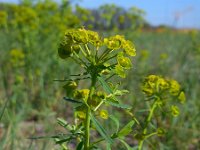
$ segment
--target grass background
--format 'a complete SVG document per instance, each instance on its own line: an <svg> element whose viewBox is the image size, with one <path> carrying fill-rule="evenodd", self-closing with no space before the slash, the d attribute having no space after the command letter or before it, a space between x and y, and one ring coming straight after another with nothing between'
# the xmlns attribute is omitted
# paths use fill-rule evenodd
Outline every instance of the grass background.
<svg viewBox="0 0 200 150"><path fill-rule="evenodd" d="M79 71L76 66L69 61L60 60L57 54L57 46L63 33L54 26L39 26L36 30L30 28L30 23L20 27L1 26L0 39L0 113L2 114L0 124L0 149L6 150L37 149L59 149L54 143L54 141L48 137L57 133L61 133L62 129L56 124L56 117L62 117L70 122L73 117L73 110L72 105L65 102L61 98L66 95L62 88L63 83L55 82L54 79L63 79L71 74ZM200 126L200 103L199 99L200 95L200 48L199 44L200 40L200 32L196 30L178 30L167 28L157 28L159 29L122 30L98 31L102 35L110 35L121 34L134 43L137 51L137 56L132 59L134 65L126 79L121 80L121 87L131 91L128 95L124 97L124 103L131 104L133 108L133 112L142 120L145 116L142 112L146 107L143 94L140 87L143 79L150 74L155 74L170 78L176 79L181 84L182 88L185 92L187 99L186 103L180 107L181 111L180 116L176 118L168 118L161 123L167 132L165 137L154 137L146 142L146 148L153 149L162 149L177 150L182 149L197 150L200 146L200 134L199 130ZM10 52L14 49L21 49L24 55L24 59L18 59L14 62ZM125 124L128 118L124 117L125 114L117 112L116 115ZM47 138L35 140L28 138L36 136L44 136L44 134ZM134 139L129 138L130 143L134 143ZM21 61L24 65L18 65ZM112 127L112 123L106 127Z"/></svg>

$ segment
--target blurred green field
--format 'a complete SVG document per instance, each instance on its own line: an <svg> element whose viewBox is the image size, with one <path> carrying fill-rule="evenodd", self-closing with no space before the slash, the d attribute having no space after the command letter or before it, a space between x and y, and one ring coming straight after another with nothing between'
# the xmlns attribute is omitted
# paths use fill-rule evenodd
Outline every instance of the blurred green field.
<svg viewBox="0 0 200 150"><path fill-rule="evenodd" d="M10 7L1 5L0 10L0 94L0 149L5 150L39 149L43 150L58 149L53 140L48 137L63 131L56 123L56 117L62 117L70 122L73 116L73 106L62 99L65 93L62 87L65 83L53 81L56 79L61 79L68 78L72 72L79 72L76 68L77 66L71 64L70 60L68 61L61 60L58 56L57 49L60 39L64 34L65 28L74 28L82 25L79 17L69 23L67 20L74 18L71 8L63 9L63 13L56 13L58 8L54 7L49 2L49 7L38 12L36 7L32 8L26 5L20 8L14 5ZM124 103L133 105L133 114L141 114L141 121L144 115L143 111L146 107L144 100L144 96L141 90L141 83L145 77L151 74L155 74L170 78L176 79L181 85L187 97L186 103L180 107L180 115L176 118L172 117L158 123L165 128L167 132L165 137L152 137L146 144L146 149L181 150L196 150L200 148L200 110L200 103L199 99L200 95L200 31L196 30L177 30L168 28L150 29L134 29L130 28L126 30L115 29L109 30L95 29L102 35L108 35L119 34L123 35L134 43L137 51L136 57L132 60L134 65L126 79L121 80L121 86L131 92L124 98ZM4 23L2 17L3 12L7 12L9 22ZM117 116L123 120L124 124L127 120L123 113L117 114ZM48 136L46 138L36 139L29 139L29 137ZM20 14L22 10L26 11L26 15ZM134 143L134 139L129 138L130 143ZM48 6L46 2L41 8ZM47 15L49 12L57 14L51 15ZM14 16L12 11L17 12ZM40 20L36 20L38 15Z"/></svg>

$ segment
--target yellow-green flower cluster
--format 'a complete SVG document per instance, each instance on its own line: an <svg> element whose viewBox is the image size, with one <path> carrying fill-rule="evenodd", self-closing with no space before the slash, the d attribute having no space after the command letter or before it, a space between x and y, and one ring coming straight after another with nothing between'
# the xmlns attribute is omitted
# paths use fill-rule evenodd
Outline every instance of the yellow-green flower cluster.
<svg viewBox="0 0 200 150"><path fill-rule="evenodd" d="M58 51L59 56L63 59L70 57L73 57L76 61L77 62L88 64L89 67L86 67L88 72L97 74L102 73L106 71L106 73L109 73L113 71L114 73L124 78L126 75L125 71L131 68L132 67L132 63L129 57L131 56L135 56L136 55L136 51L134 46L132 42L119 35L113 36L106 38L102 38L97 34L99 33L89 30L87 30L83 28L79 29L71 29L66 31L63 41L61 42L59 46ZM111 64L112 62L112 65L108 65L106 64Z"/></svg>
<svg viewBox="0 0 200 150"><path fill-rule="evenodd" d="M173 105L170 107L172 116L177 117L180 113L179 108L177 106Z"/></svg>
<svg viewBox="0 0 200 150"><path fill-rule="evenodd" d="M125 40L124 36L118 35L116 35L108 38L104 38L104 44L107 45L108 48L112 50L114 50L122 48L127 55L131 56L135 56L136 54L135 46L134 45L131 41L127 40Z"/></svg>
<svg viewBox="0 0 200 150"><path fill-rule="evenodd" d="M180 85L176 80L172 80L166 79L162 77L155 75L149 75L149 76L145 78L144 83L143 81L142 89L145 94L150 97L151 96L155 95L159 96L163 97L162 96L166 97L166 95L171 95L169 96L177 97L180 102L183 103L185 100L185 96L183 91L181 91L181 89Z"/></svg>
<svg viewBox="0 0 200 150"><path fill-rule="evenodd" d="M80 90L76 90L73 95L74 98L80 100L87 100L89 95L90 90L88 89L82 89Z"/></svg>
<svg viewBox="0 0 200 150"><path fill-rule="evenodd" d="M150 76L146 77L143 83L142 88L143 92L148 96L146 97L156 97L155 100L157 100L157 104L160 106L165 106L167 107L166 103L166 99L167 101L171 100L173 101L169 102L170 106L171 107L166 108L171 112L171 114L175 117L179 115L179 110L178 106L174 105L176 101L173 100L173 98L174 99L181 103L184 103L186 99L183 91L181 91L181 87L179 83L175 80L166 79L162 77L155 75L148 75Z"/></svg>
<svg viewBox="0 0 200 150"><path fill-rule="evenodd" d="M107 110L100 110L99 112L99 116L103 119L108 119L109 115Z"/></svg>
<svg viewBox="0 0 200 150"><path fill-rule="evenodd" d="M74 81L70 81L66 83L63 87L65 91L68 96L71 96L76 89L77 87L77 83Z"/></svg>
<svg viewBox="0 0 200 150"><path fill-rule="evenodd" d="M89 98L89 94L90 90L88 89L83 89L79 90L75 90L73 95L74 99L78 100L82 100L86 101L87 99L87 105L89 105L91 109L96 111L95 108L99 106L97 105L100 105L102 101L106 98L106 93L105 93L102 91L95 91L92 96L93 97ZM85 119L86 115L85 113L87 108L86 109L85 105L81 105L76 108L76 116L80 119ZM97 111L97 115L104 119L108 119L108 112L105 110L103 109L101 109Z"/></svg>
<svg viewBox="0 0 200 150"><path fill-rule="evenodd" d="M95 45L96 47L99 43L100 45L100 39L98 33L88 30L83 29L79 29L75 30L76 29L71 29L66 31L65 36L63 40L60 44L58 49L58 53L61 58L64 59L71 56L72 53L74 52L78 53L80 49L81 44L86 44L90 43Z"/></svg>
<svg viewBox="0 0 200 150"><path fill-rule="evenodd" d="M105 99L106 95L103 91L99 91L95 92L92 96L92 98L88 99L87 104L88 102L88 105L94 108L97 107L98 104L104 99Z"/></svg>
<svg viewBox="0 0 200 150"><path fill-rule="evenodd" d="M23 66L25 62L24 61L25 55L22 50L18 49L12 49L10 52L10 61L12 65L16 67Z"/></svg>
<svg viewBox="0 0 200 150"><path fill-rule="evenodd" d="M131 68L132 67L132 63L130 59L128 58L130 57L125 57L123 52L122 52L118 54L117 57L117 65L115 66L115 70L118 75L123 78L126 76L125 71L126 70Z"/></svg>
<svg viewBox="0 0 200 150"><path fill-rule="evenodd" d="M22 6L13 5L13 9L12 10L13 16L11 20L11 24L15 26L17 26L17 25L21 27L22 26L26 25L31 28L33 29L37 28L38 24L37 18L37 14L35 10L30 7Z"/></svg>
<svg viewBox="0 0 200 150"><path fill-rule="evenodd" d="M179 83L175 80L170 80L170 90L169 88L170 94L171 94L175 96L177 96L180 92L180 87Z"/></svg>
<svg viewBox="0 0 200 150"><path fill-rule="evenodd" d="M4 11L0 11L0 26L3 25L5 25L7 21L7 17L8 17L6 12Z"/></svg>
<svg viewBox="0 0 200 150"><path fill-rule="evenodd" d="M49 1L44 3L42 2L38 2L35 7L35 9L39 12L50 11L48 12L57 11L59 7L58 8L58 4L52 1Z"/></svg>
<svg viewBox="0 0 200 150"><path fill-rule="evenodd" d="M90 43L94 44L99 42L100 38L99 40L99 36L98 33L90 30L86 30L83 28L81 29L73 29L66 31L65 36L66 40L69 41L69 39L72 43L79 44L85 44Z"/></svg>
<svg viewBox="0 0 200 150"><path fill-rule="evenodd" d="M163 92L169 88L169 83L163 78L159 76L153 75L148 75L150 76L146 77L143 83L142 88L143 92L148 96L152 96L154 94L158 94Z"/></svg>

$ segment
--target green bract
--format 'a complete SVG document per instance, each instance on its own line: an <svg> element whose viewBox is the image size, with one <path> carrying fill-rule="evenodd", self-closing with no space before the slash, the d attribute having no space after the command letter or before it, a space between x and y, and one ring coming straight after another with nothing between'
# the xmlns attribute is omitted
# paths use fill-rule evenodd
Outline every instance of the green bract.
<svg viewBox="0 0 200 150"><path fill-rule="evenodd" d="M127 57L125 57L124 58L123 53L119 53L117 57L118 64L125 69L130 69L132 66L131 60Z"/></svg>
<svg viewBox="0 0 200 150"><path fill-rule="evenodd" d="M133 43L132 42L127 40L123 45L123 47L125 51L126 54L130 56L135 56L136 54L136 50Z"/></svg>

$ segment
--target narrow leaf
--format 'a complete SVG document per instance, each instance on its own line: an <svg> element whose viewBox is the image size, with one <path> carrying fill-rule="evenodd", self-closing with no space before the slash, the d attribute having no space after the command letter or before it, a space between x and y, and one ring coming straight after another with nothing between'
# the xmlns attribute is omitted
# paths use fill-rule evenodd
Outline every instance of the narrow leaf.
<svg viewBox="0 0 200 150"><path fill-rule="evenodd" d="M127 149L128 150L132 150L132 149L124 140L120 139L119 140L120 142L124 144L124 145Z"/></svg>
<svg viewBox="0 0 200 150"><path fill-rule="evenodd" d="M58 124L62 126L62 127L66 127L70 124L68 124L66 120L65 122L65 120L61 118L57 118L57 120Z"/></svg>
<svg viewBox="0 0 200 150"><path fill-rule="evenodd" d="M99 81L106 92L110 93L108 94L113 94L113 92L111 88L109 86L104 80L103 78L99 77L98 76ZM131 107L127 105L123 104L116 103L109 101L103 101L106 103L110 103L108 104L112 105L116 107L128 109L131 109ZM119 100L113 95L112 97L114 100L119 102Z"/></svg>
<svg viewBox="0 0 200 150"><path fill-rule="evenodd" d="M81 101L72 99L67 97L63 97L64 100L74 103L79 103L77 104L83 103Z"/></svg>
<svg viewBox="0 0 200 150"><path fill-rule="evenodd" d="M111 115L109 116L111 119L112 120L115 122L116 128L116 134L118 132L119 128L119 121L115 116Z"/></svg>
<svg viewBox="0 0 200 150"><path fill-rule="evenodd" d="M97 120L98 119L94 119L96 118L91 114L90 113L91 119L97 130L101 135L104 139L105 138L106 141L111 144L113 143L113 141L109 135L108 135L106 131L103 127Z"/></svg>
<svg viewBox="0 0 200 150"><path fill-rule="evenodd" d="M47 136L36 136L30 137L27 139L35 140L49 138L60 138L61 135L59 134L60 135Z"/></svg>
<svg viewBox="0 0 200 150"><path fill-rule="evenodd" d="M133 121L132 119L128 124L123 127L118 133L118 137L123 137L127 135L132 131L132 127L135 123L134 119Z"/></svg>
<svg viewBox="0 0 200 150"><path fill-rule="evenodd" d="M106 148L106 150L111 150L111 144L109 143L107 143Z"/></svg>
<svg viewBox="0 0 200 150"><path fill-rule="evenodd" d="M82 150L83 146L83 141L81 141L78 145L76 149L77 150Z"/></svg>
<svg viewBox="0 0 200 150"><path fill-rule="evenodd" d="M109 86L104 80L102 77L98 77L98 79L105 91L109 93L110 94L114 93L113 92L111 88Z"/></svg>
<svg viewBox="0 0 200 150"><path fill-rule="evenodd" d="M65 142L69 141L73 138L70 137L66 137L68 138L56 140L56 144L61 144Z"/></svg>
<svg viewBox="0 0 200 150"><path fill-rule="evenodd" d="M0 122L2 118L6 108L9 101L8 99L7 99L3 107L2 111L0 115Z"/></svg>
<svg viewBox="0 0 200 150"><path fill-rule="evenodd" d="M124 104L117 103L106 100L104 100L104 102L116 107L121 108L127 109L131 109L131 106Z"/></svg>

